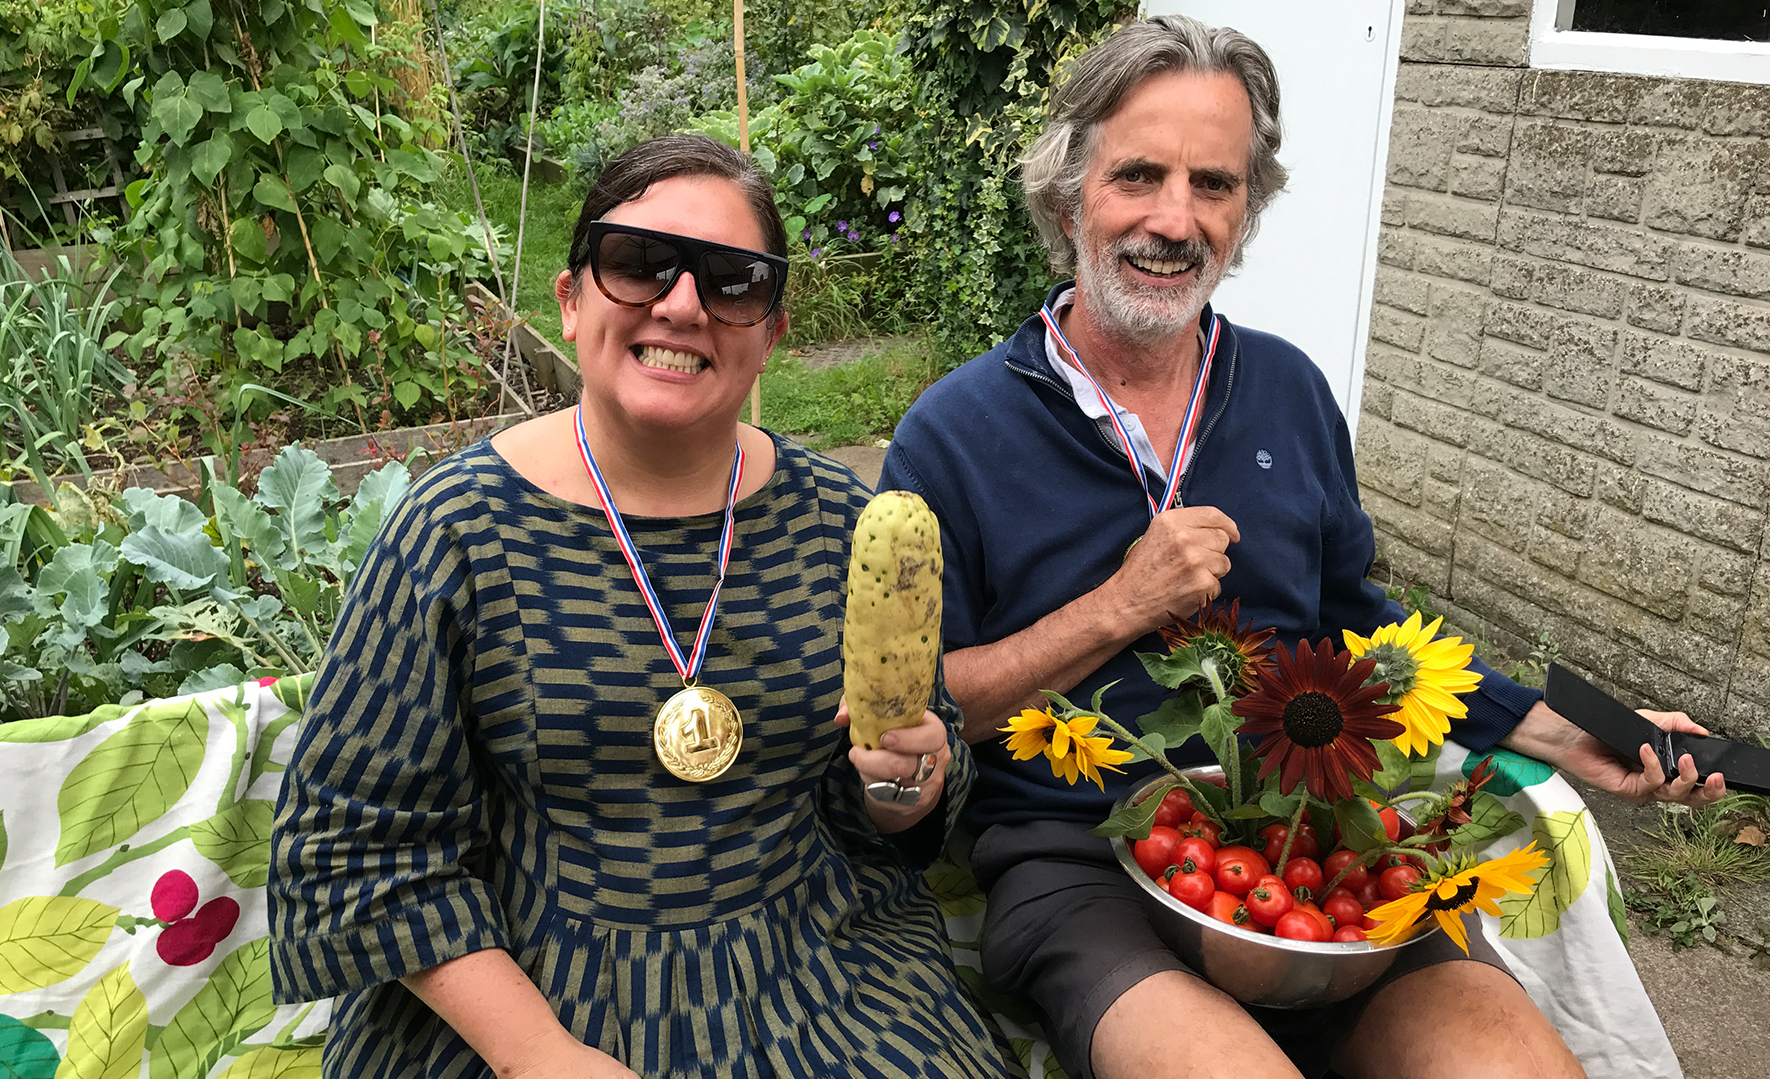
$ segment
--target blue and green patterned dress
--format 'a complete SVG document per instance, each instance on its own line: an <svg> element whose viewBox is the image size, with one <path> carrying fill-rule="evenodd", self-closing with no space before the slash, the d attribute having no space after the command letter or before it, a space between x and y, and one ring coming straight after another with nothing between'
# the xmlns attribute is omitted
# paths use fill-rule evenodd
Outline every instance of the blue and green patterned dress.
<svg viewBox="0 0 1770 1079"><path fill-rule="evenodd" d="M277 809L270 882L272 972L278 1001L340 997L324 1058L327 1076L490 1076L484 1061L396 979L482 948L505 947L543 991L567 1029L649 1079L871 1076L982 1079L1014 1070L954 972L939 911L919 872L969 788L974 766L955 729L945 815L887 842L873 828L834 713L842 687L840 636L850 533L868 492L847 468L779 438L776 470L763 489L738 503L733 552L701 681L729 695L744 717L743 749L727 774L703 785L673 778L653 756L652 718L681 684L602 514L537 489L483 441L429 471L400 505L367 556L320 669ZM679 634L693 633L713 585L722 514L678 519L628 519L650 575Z"/></svg>

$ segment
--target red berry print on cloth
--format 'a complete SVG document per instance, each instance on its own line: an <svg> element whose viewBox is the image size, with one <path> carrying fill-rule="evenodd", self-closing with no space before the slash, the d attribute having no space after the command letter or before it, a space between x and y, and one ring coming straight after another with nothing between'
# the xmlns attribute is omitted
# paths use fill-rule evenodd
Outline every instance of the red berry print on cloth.
<svg viewBox="0 0 1770 1079"><path fill-rule="evenodd" d="M193 879L182 871L174 869L159 877L150 896L155 918L168 923L156 941L156 950L161 959L169 965L188 966L201 963L212 955L218 943L231 934L238 920L240 909L238 902L230 897L216 897L197 910L198 889Z"/></svg>
<svg viewBox="0 0 1770 1079"><path fill-rule="evenodd" d="M196 908L199 896L198 886L188 874L181 870L171 870L162 875L156 882L151 893L151 904L154 917L168 923L176 922L186 917Z"/></svg>

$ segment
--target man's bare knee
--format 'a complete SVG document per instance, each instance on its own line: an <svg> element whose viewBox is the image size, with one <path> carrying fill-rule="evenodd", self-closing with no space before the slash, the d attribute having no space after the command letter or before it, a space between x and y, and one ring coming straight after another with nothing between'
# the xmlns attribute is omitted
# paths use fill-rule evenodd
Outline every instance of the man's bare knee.
<svg viewBox="0 0 1770 1079"><path fill-rule="evenodd" d="M1299 1073L1261 1027L1232 999L1193 975L1171 970L1151 975L1122 994L1106 1011L1095 1030L1089 1056L1097 1079L1244 1079L1254 1076L1298 1079Z"/></svg>
<svg viewBox="0 0 1770 1079"><path fill-rule="evenodd" d="M1517 982L1500 969L1480 962L1454 961L1415 970L1384 987L1371 1002L1333 1061L1336 1070L1353 1079L1584 1079L1584 1070L1550 1023Z"/></svg>

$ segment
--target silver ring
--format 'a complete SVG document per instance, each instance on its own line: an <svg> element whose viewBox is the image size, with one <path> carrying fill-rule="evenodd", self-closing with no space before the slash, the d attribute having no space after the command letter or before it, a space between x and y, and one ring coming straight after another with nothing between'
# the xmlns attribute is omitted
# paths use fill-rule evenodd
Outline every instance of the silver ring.
<svg viewBox="0 0 1770 1079"><path fill-rule="evenodd" d="M936 766L936 756L932 753L922 753L920 757L918 767L912 778L908 780L908 784L920 784L933 776Z"/></svg>
<svg viewBox="0 0 1770 1079"><path fill-rule="evenodd" d="M882 802L904 805L915 805L919 800L922 793L919 785L906 785L896 780L885 780L866 784L865 789L867 796Z"/></svg>

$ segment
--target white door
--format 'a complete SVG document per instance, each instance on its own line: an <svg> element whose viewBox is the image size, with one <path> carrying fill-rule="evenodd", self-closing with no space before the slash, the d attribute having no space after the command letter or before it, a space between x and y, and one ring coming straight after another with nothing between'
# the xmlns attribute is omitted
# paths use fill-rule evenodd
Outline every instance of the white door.
<svg viewBox="0 0 1770 1079"><path fill-rule="evenodd" d="M1287 191L1269 205L1239 273L1219 286L1214 306L1233 322L1280 335L1303 349L1323 369L1348 420L1356 426L1376 260L1376 248L1404 0L1148 0L1148 14L1182 13L1210 24L1235 27L1259 43L1272 58L1280 79L1283 138L1280 159L1291 173Z"/></svg>

